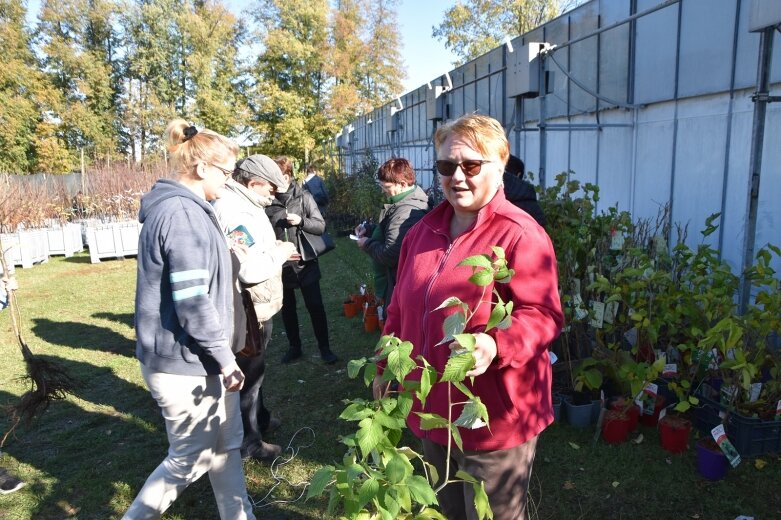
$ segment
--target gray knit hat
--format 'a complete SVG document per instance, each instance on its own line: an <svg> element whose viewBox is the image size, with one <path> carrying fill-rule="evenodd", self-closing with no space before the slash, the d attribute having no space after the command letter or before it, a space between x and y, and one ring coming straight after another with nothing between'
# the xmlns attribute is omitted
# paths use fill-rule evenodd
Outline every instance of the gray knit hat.
<svg viewBox="0 0 781 520"><path fill-rule="evenodd" d="M270 157L260 154L254 154L237 162L236 169L241 170L264 180L274 185L276 188L277 193L284 193L288 190L288 185L278 165Z"/></svg>

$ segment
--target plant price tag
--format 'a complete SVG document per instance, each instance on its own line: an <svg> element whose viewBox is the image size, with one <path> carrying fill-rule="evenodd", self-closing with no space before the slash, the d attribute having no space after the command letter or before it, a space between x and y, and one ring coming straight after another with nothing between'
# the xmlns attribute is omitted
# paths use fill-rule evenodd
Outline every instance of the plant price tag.
<svg viewBox="0 0 781 520"><path fill-rule="evenodd" d="M584 308L582 299L579 293L576 293L573 297L573 303L575 307L576 319L583 320L588 317L588 311Z"/></svg>
<svg viewBox="0 0 781 520"><path fill-rule="evenodd" d="M605 304L604 321L606 323L613 324L617 315L619 305L617 301L610 301Z"/></svg>
<svg viewBox="0 0 781 520"><path fill-rule="evenodd" d="M762 382L757 382L751 384L749 392L749 402L753 402L758 400L761 392L762 386Z"/></svg>
<svg viewBox="0 0 781 520"><path fill-rule="evenodd" d="M740 455L729 440L726 435L723 424L719 424L711 430L711 434L714 440L728 459L732 467L736 467L741 461Z"/></svg>
<svg viewBox="0 0 781 520"><path fill-rule="evenodd" d="M776 412L775 416L775 420L781 420L781 399L780 399L777 404Z"/></svg>
<svg viewBox="0 0 781 520"><path fill-rule="evenodd" d="M676 363L667 363L669 364L665 364L662 372L662 376L665 377L673 377L677 376L678 372Z"/></svg>
<svg viewBox="0 0 781 520"><path fill-rule="evenodd" d="M610 250L622 250L624 242L624 237L623 232L614 229L611 233L611 241Z"/></svg>
<svg viewBox="0 0 781 520"><path fill-rule="evenodd" d="M598 301L591 301L591 308L593 312L593 316L590 322L591 326L601 329L603 325L605 313L605 303Z"/></svg>

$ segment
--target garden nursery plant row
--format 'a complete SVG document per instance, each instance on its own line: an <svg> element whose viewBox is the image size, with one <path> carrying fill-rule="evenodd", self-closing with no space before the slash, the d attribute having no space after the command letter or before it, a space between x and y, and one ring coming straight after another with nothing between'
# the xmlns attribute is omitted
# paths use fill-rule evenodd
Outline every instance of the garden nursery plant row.
<svg viewBox="0 0 781 520"><path fill-rule="evenodd" d="M560 281L560 292L566 316L566 327L551 349L557 361L554 365L554 400L572 425L583 427L599 422L603 439L612 444L626 441L639 423L658 427L662 447L674 454L686 450L693 427L699 430L698 459L714 456L720 471L707 477L719 478L727 463L738 464L740 459L781 452L781 289L773 264L778 265L781 250L770 243L760 250L745 275L751 286L751 300L743 313L737 307L741 277L725 263L710 242L718 227L718 213L706 219L698 240L690 240L687 227L670 222L669 210L663 206L654 220L637 220L613 207L596 215L594 208L599 196L598 187L560 174L556 184L543 192L540 200L548 220L547 229L556 248Z"/></svg>

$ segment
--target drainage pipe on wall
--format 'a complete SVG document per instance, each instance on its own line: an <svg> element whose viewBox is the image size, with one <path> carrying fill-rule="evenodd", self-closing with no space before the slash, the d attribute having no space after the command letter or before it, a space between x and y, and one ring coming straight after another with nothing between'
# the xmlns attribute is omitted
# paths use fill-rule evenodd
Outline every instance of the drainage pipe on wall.
<svg viewBox="0 0 781 520"><path fill-rule="evenodd" d="M740 314L744 313L748 306L751 292L751 283L746 274L747 270L753 263L756 235L757 214L761 172L766 112L768 103L777 100L769 95L770 69L772 54L772 49L775 26L763 28L760 34L760 38L757 81L757 89L752 98L754 104L750 156L750 170L748 190L748 212L744 240L744 253L740 285Z"/></svg>

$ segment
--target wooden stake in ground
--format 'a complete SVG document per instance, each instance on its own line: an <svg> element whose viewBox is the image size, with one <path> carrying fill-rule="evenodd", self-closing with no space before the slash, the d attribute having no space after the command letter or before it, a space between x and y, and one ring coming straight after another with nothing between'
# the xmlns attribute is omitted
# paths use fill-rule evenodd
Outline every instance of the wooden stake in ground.
<svg viewBox="0 0 781 520"><path fill-rule="evenodd" d="M51 401L64 399L68 393L72 393L75 383L62 366L34 355L28 347L21 334L21 315L14 290L8 290L7 295L13 330L21 350L26 367L26 375L22 377L30 383L30 389L22 395L18 403L5 408L10 418L11 427L3 436L0 442L0 449L4 446L7 439L22 421L28 426L33 419L47 409ZM0 264L2 268L3 276L8 276L9 271L4 254L4 247L0 240Z"/></svg>

